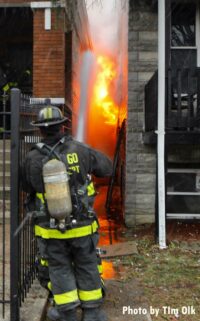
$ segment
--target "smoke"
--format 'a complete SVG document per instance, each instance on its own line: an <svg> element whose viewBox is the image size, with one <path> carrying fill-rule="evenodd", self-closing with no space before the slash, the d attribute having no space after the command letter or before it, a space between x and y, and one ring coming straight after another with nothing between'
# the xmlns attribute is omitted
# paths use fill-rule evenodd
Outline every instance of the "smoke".
<svg viewBox="0 0 200 321"><path fill-rule="evenodd" d="M118 46L118 42L119 14L119 10L115 0L103 0L99 2L95 2L91 0L92 1L87 1L88 13L90 27L90 31L95 52L99 52L101 51L110 55L112 55L117 52Z"/></svg>
<svg viewBox="0 0 200 321"><path fill-rule="evenodd" d="M100 106L94 104L94 101L90 101L87 131L86 140L92 146L101 150L106 153L111 157L113 157L116 141L116 136L118 127L126 116L127 92L127 22L128 0L86 0L87 9L94 52L97 60L99 56L108 57L116 67L116 77L109 84L109 95L112 100L114 105L118 106L118 120L114 126L107 123L99 110ZM94 97L94 88L90 88L91 97ZM100 72L97 67L97 64L94 64L96 73ZM98 75L96 75L96 80L98 79Z"/></svg>
<svg viewBox="0 0 200 321"><path fill-rule="evenodd" d="M107 153L112 159L116 142L116 136L118 127L125 116L126 103L125 98L127 91L127 85L124 79L127 72L127 63L126 58L127 52L127 48L126 44L127 40L127 6L128 0L86 0L89 21L90 31L93 47L93 53L88 51L83 53L82 60L80 78L80 101L77 113L77 122L73 128L76 128L75 135L77 140L87 143L93 147ZM100 55L104 61L112 62L110 63L115 66L113 71L115 76L109 75L109 67L104 65L104 76L100 75L102 72L102 67L98 63ZM105 107L107 106L107 113L110 114L110 119L113 118L111 114L115 109L115 114L118 118L114 124L108 121L105 116ZM97 99L95 94L98 85L100 93L100 97L105 95L105 99ZM99 83L99 76L103 81L101 89ZM123 113L120 112L123 105ZM123 117L119 116L123 114Z"/></svg>

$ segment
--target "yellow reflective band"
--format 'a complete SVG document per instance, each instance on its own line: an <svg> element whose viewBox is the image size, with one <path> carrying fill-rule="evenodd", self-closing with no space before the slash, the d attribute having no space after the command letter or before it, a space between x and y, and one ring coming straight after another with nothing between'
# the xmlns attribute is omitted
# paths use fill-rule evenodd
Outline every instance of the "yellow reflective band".
<svg viewBox="0 0 200 321"><path fill-rule="evenodd" d="M42 266L46 266L47 268L48 264L48 261L44 259L41 259L40 262Z"/></svg>
<svg viewBox="0 0 200 321"><path fill-rule="evenodd" d="M49 105L49 107L46 107L43 111L44 119L51 119L52 117L52 109Z"/></svg>
<svg viewBox="0 0 200 321"><path fill-rule="evenodd" d="M67 230L63 233L56 229L54 229L44 228L38 225L35 225L35 236L39 236L45 239L53 239L51 238L58 239L64 239L77 238L93 234L94 233L98 230L98 225L96 221L94 221L91 225L75 228Z"/></svg>
<svg viewBox="0 0 200 321"><path fill-rule="evenodd" d="M87 192L88 196L91 196L95 194L96 193L95 190L93 182L91 182L87 187Z"/></svg>
<svg viewBox="0 0 200 321"><path fill-rule="evenodd" d="M98 270L101 275L103 272L103 266L102 265L98 265Z"/></svg>
<svg viewBox="0 0 200 321"><path fill-rule="evenodd" d="M49 281L47 285L47 287L51 292L52 290L52 285L50 281Z"/></svg>
<svg viewBox="0 0 200 321"><path fill-rule="evenodd" d="M42 193L36 193L36 196L39 200L40 198L40 200L44 205L44 197Z"/></svg>
<svg viewBox="0 0 200 321"><path fill-rule="evenodd" d="M59 305L65 304L77 301L78 300L78 296L77 289L75 289L75 290L61 294L54 294L54 299L56 304Z"/></svg>
<svg viewBox="0 0 200 321"><path fill-rule="evenodd" d="M46 116L47 119L51 119L52 117L52 108L51 107L47 107L45 116Z"/></svg>
<svg viewBox="0 0 200 321"><path fill-rule="evenodd" d="M42 112L44 119L47 119L47 109L44 109Z"/></svg>
<svg viewBox="0 0 200 321"><path fill-rule="evenodd" d="M97 300L102 298L102 289L100 288L96 290L95 290L88 291L78 290L80 300L82 301L86 301Z"/></svg>

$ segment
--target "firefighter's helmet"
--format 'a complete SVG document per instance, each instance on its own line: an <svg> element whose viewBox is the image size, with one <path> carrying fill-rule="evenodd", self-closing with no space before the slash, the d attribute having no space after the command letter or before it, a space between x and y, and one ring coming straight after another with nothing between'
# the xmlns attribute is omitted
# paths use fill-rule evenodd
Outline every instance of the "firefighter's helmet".
<svg viewBox="0 0 200 321"><path fill-rule="evenodd" d="M68 118L64 117L61 111L58 107L50 105L41 109L38 114L37 119L36 121L31 122L31 125L37 127L47 127L64 123Z"/></svg>

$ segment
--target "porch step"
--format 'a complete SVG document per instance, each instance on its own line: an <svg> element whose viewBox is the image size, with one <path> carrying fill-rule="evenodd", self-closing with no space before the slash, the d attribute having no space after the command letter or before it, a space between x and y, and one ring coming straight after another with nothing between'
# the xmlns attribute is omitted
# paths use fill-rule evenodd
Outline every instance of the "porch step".
<svg viewBox="0 0 200 321"><path fill-rule="evenodd" d="M5 213L5 217L4 219L3 216L3 212L0 211L0 224L2 224L5 218L5 223L6 222L9 222L10 220L10 211L6 211Z"/></svg>
<svg viewBox="0 0 200 321"><path fill-rule="evenodd" d="M198 168L168 168L167 172L170 173L200 173L200 169Z"/></svg>
<svg viewBox="0 0 200 321"><path fill-rule="evenodd" d="M11 141L7 139L4 141L2 140L4 139L0 139L0 149L3 149L4 143L6 147L6 149L10 149L11 143Z"/></svg>
<svg viewBox="0 0 200 321"><path fill-rule="evenodd" d="M199 199L200 193L200 168L198 163L179 163L169 162L167 169L167 199L166 197L167 204L167 208L166 219L196 220L200 220L200 203Z"/></svg>
<svg viewBox="0 0 200 321"><path fill-rule="evenodd" d="M10 198L10 187L6 186L5 188L5 192L2 186L0 186L0 199L6 198L5 199L5 200L9 200Z"/></svg>
<svg viewBox="0 0 200 321"><path fill-rule="evenodd" d="M5 154L4 158L5 156L5 160L10 160L10 149L7 149L7 147L4 151L1 147L0 150L0 159L3 160L3 156L4 152Z"/></svg>
<svg viewBox="0 0 200 321"><path fill-rule="evenodd" d="M192 213L166 213L167 218L170 219L176 219L174 220L180 219L193 220L195 219L200 220L200 214Z"/></svg>
<svg viewBox="0 0 200 321"><path fill-rule="evenodd" d="M5 169L7 173L8 172L10 171L10 160L6 160L4 165L4 163L3 162L1 158L0 161L0 172L3 171L5 165Z"/></svg>
<svg viewBox="0 0 200 321"><path fill-rule="evenodd" d="M1 171L0 174L0 186L2 186L3 182L3 178L5 181L5 186L8 186L9 188L10 184L10 172L5 172L5 173L4 175ZM4 176L5 174L5 178Z"/></svg>
<svg viewBox="0 0 200 321"><path fill-rule="evenodd" d="M2 212L3 208L3 206L5 206L5 210L8 211L10 211L10 200L7 200L3 201L3 199L0 199L0 212Z"/></svg>

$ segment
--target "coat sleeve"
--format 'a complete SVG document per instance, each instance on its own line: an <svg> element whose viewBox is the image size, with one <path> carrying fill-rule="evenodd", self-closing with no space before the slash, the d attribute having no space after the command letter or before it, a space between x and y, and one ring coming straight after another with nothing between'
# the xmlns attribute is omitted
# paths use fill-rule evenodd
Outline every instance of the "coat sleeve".
<svg viewBox="0 0 200 321"><path fill-rule="evenodd" d="M22 187L25 192L29 193L33 193L37 192L42 193L43 191L43 183L41 174L42 172L42 163L40 158L36 157L34 157L33 153L29 153L31 154L28 154L24 162L21 170L22 176Z"/></svg>
<svg viewBox="0 0 200 321"><path fill-rule="evenodd" d="M93 174L97 177L104 177L111 176L112 174L112 162L106 155L99 151L94 149L91 149L90 152L90 168L91 174Z"/></svg>
<svg viewBox="0 0 200 321"><path fill-rule="evenodd" d="M30 164L30 158L28 157L27 156L23 163L20 169L22 187L23 191L27 192L28 193L33 193L34 191L33 187L32 186L29 177L30 179L30 172L29 174Z"/></svg>

